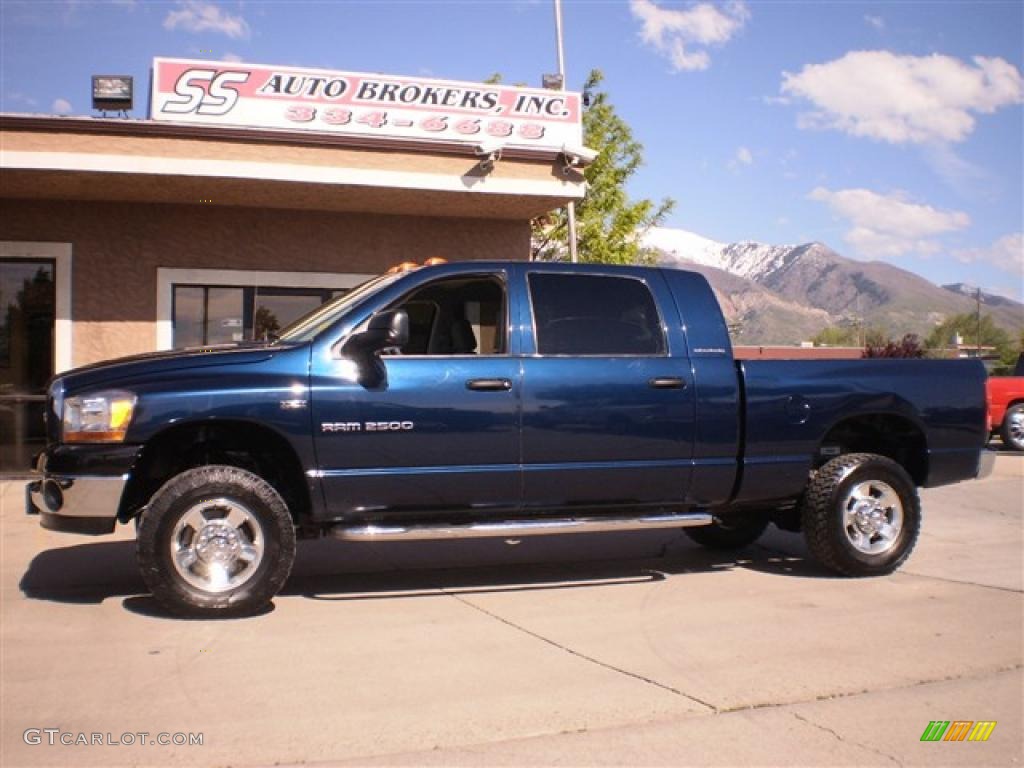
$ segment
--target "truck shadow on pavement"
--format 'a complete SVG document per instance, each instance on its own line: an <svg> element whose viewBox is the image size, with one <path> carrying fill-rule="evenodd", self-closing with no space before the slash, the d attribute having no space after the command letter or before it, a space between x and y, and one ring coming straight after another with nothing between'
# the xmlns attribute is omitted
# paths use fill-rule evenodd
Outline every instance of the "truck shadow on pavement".
<svg viewBox="0 0 1024 768"><path fill-rule="evenodd" d="M538 590L569 589L663 581L670 576L742 568L775 575L809 578L830 578L834 575L808 559L800 537L773 531L748 548L732 552L716 552L700 548L680 533L661 531L523 538L514 544L504 540L366 543L347 543L326 539L299 542L295 567L280 595L327 601L376 600ZM148 595L135 560L135 541L123 540L108 542L94 542L42 551L33 558L18 584L28 599L77 604L98 604L107 599L122 597L125 610L161 619L170 616Z"/></svg>

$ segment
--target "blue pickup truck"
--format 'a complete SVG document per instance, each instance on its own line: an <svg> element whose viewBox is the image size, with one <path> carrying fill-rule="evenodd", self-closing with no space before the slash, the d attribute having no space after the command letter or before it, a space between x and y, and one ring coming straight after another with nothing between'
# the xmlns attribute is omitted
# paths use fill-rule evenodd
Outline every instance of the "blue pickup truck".
<svg viewBox="0 0 1024 768"><path fill-rule="evenodd" d="M26 505L46 529L102 535L134 520L141 573L155 596L173 612L197 615L237 615L259 610L281 589L291 569L298 537L330 536L365 542L463 537L498 537L679 527L704 546L736 549L756 541L769 523L805 534L810 553L831 570L853 576L886 575L907 559L920 532L918 489L966 480L987 472L985 374L979 361L735 361L721 311L707 282L699 274L671 269L542 263L470 262L419 267L375 278L285 328L274 340L121 359L68 372L51 381L47 410L48 447L37 459L38 478L27 486Z"/></svg>

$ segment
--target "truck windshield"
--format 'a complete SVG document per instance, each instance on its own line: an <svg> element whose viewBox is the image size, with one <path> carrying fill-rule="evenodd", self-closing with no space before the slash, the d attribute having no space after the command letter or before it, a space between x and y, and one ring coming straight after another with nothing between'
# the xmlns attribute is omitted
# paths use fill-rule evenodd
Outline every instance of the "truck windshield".
<svg viewBox="0 0 1024 768"><path fill-rule="evenodd" d="M402 273L381 275L366 281L347 293L326 303L309 313L299 318L276 334L275 342L303 343L311 340L333 323L353 306L370 294L384 287L400 277Z"/></svg>

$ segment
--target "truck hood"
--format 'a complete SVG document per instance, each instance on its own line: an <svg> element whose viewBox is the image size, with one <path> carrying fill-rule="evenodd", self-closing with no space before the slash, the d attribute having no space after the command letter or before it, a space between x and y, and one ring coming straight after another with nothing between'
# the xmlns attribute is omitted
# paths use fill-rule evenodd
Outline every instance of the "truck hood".
<svg viewBox="0 0 1024 768"><path fill-rule="evenodd" d="M72 394L85 390L118 385L129 380L158 378L163 374L173 371L206 367L257 363L298 345L274 344L259 342L241 342L228 344L143 354L106 361L68 371L55 377L54 381L61 381L65 393Z"/></svg>

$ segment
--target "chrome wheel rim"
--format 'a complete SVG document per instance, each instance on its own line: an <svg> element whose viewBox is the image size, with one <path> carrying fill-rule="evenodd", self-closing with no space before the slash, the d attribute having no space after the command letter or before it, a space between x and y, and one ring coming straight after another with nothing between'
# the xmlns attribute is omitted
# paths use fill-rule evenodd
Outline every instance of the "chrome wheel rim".
<svg viewBox="0 0 1024 768"><path fill-rule="evenodd" d="M1018 445L1024 444L1024 411L1018 411L1007 416L1008 420L1009 432L1011 440Z"/></svg>
<svg viewBox="0 0 1024 768"><path fill-rule="evenodd" d="M204 500L193 505L183 514L175 526L170 542L171 561L178 575L192 586L205 592L220 593L234 589L246 583L258 569L265 551L265 539L261 525L250 509L236 500L222 497Z"/></svg>
<svg viewBox="0 0 1024 768"><path fill-rule="evenodd" d="M869 480L854 485L843 499L844 531L849 542L859 552L872 555L884 554L895 547L903 526L904 514L902 503L899 496L891 486L881 481Z"/></svg>

